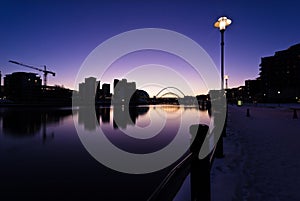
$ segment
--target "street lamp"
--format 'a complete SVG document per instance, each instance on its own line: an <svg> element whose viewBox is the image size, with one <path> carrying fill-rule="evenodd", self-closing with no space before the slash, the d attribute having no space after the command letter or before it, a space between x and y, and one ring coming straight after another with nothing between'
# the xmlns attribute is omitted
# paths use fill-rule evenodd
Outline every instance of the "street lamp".
<svg viewBox="0 0 300 201"><path fill-rule="evenodd" d="M228 89L228 82L229 76L227 75L225 75L225 89Z"/></svg>
<svg viewBox="0 0 300 201"><path fill-rule="evenodd" d="M280 91L276 92L278 93L278 105L280 108L280 96L281 92Z"/></svg>
<svg viewBox="0 0 300 201"><path fill-rule="evenodd" d="M232 21L226 17L220 17L217 22L215 22L214 26L217 28L219 28L221 35L221 88L223 91L224 87L224 34L226 27L230 25Z"/></svg>
<svg viewBox="0 0 300 201"><path fill-rule="evenodd" d="M219 28L221 35L221 93L224 93L224 34L226 27L227 26L231 24L231 20L226 17L220 17L217 22L213 23L216 28ZM222 132L222 136L219 138L216 151L216 157L223 157L223 139L222 137L226 136L226 132L227 116L227 109L226 112L226 117L224 126ZM227 107L226 105L225 107Z"/></svg>

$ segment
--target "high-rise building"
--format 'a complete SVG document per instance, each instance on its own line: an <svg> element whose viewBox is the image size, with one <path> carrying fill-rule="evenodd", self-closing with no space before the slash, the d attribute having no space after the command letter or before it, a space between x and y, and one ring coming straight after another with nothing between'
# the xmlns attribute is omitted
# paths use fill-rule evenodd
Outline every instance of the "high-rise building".
<svg viewBox="0 0 300 201"><path fill-rule="evenodd" d="M82 104L83 103L90 104L94 102L96 96L99 91L100 85L100 81L97 81L96 78L92 77L88 77L90 78L85 78L85 82L79 84L79 98Z"/></svg>
<svg viewBox="0 0 300 201"><path fill-rule="evenodd" d="M297 45L292 46L285 50L281 51L277 51L274 56L264 57L261 59L260 70L260 75L259 79L261 80L262 84L262 93L267 99L272 100L277 100L281 99L282 100L291 101L296 100L300 98L300 44L295 44Z"/></svg>
<svg viewBox="0 0 300 201"><path fill-rule="evenodd" d="M0 70L0 98L2 98L2 74Z"/></svg>
<svg viewBox="0 0 300 201"><path fill-rule="evenodd" d="M35 73L19 72L14 72L16 73L9 74L4 77L4 91L6 98L17 103L30 103L37 102L40 100L41 94L41 89L42 81L40 77L36 74Z"/></svg>
<svg viewBox="0 0 300 201"><path fill-rule="evenodd" d="M103 84L102 85L102 92L104 97L110 97L110 84L105 83Z"/></svg>
<svg viewBox="0 0 300 201"><path fill-rule="evenodd" d="M116 78L114 81L114 103L129 103L132 96L135 93L136 89L136 83L134 82L127 82L127 79L117 80Z"/></svg>
<svg viewBox="0 0 300 201"><path fill-rule="evenodd" d="M255 79L257 80L247 80L245 81L244 94L244 101L249 102L254 102L261 101L263 96L262 91L262 83L260 79Z"/></svg>

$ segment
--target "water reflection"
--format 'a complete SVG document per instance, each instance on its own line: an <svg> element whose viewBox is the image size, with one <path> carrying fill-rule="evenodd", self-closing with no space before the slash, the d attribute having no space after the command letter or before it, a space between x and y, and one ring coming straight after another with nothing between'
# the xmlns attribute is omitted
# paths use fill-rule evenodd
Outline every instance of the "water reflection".
<svg viewBox="0 0 300 201"><path fill-rule="evenodd" d="M93 107L80 107L78 110L78 124L83 124L85 130L92 131L96 130L96 127L99 120L99 116L97 114L95 117L95 112L94 114L95 108Z"/></svg>
<svg viewBox="0 0 300 201"><path fill-rule="evenodd" d="M100 125L101 129L108 140L115 146L124 151L132 153L141 154L149 153L157 151L165 147L173 140L177 133L180 125L180 118L171 118L173 113L169 111L173 107L160 107L155 109L154 117L150 121L149 106L135 107L130 107L118 106L120 107L104 108L97 108L94 114L94 108L85 107L79 108L78 119L78 123L83 125L84 130L92 131L96 131L97 125ZM143 127L147 127L147 121L151 122L152 130L155 135L151 136L152 133L146 131ZM167 118L162 113L167 111L171 113ZM138 123L137 121L139 117L142 117ZM154 128L158 128L157 134Z"/></svg>
<svg viewBox="0 0 300 201"><path fill-rule="evenodd" d="M209 119L207 111L198 110L200 108L175 105L155 105L153 106L127 107L122 106L118 107L114 107L102 109L103 108L94 108L82 107L78 109L78 124L76 127L80 138L86 147L93 147L92 154L95 157L101 156L104 152L110 153L106 150L116 150L128 154L146 154L162 152L169 152L175 159L175 153L179 155L185 153L189 147L191 137L189 133L189 125L199 123L209 124ZM110 122L103 123L100 119L106 119ZM111 116L107 117L108 113Z"/></svg>
<svg viewBox="0 0 300 201"><path fill-rule="evenodd" d="M174 138L178 132L180 124L180 119L173 119L168 116L161 117L159 115L163 107L154 111L151 118L149 113L149 107L120 108L113 107L113 126L114 130L112 133L111 128L107 127L102 127L102 130L109 141L117 147L122 150L128 152L138 154L142 154L151 153L160 150L168 145ZM138 116L146 115L140 121L146 121L146 119L150 119L150 125L146 128L134 126L137 122ZM152 129L150 128L158 128L158 130ZM160 123L164 122L164 124Z"/></svg>
<svg viewBox="0 0 300 201"><path fill-rule="evenodd" d="M100 109L96 110L96 113L98 110L98 113L101 118L101 122L105 124L105 123L109 123L110 121L110 107L101 107L103 108L98 108Z"/></svg>
<svg viewBox="0 0 300 201"><path fill-rule="evenodd" d="M77 135L74 124L80 124L85 130L94 131L99 125L104 132L105 136L113 145L122 150L136 154L155 152L170 144L174 139L180 125L186 127L187 131L179 138L178 143L182 144L191 142L188 130L190 124L197 123L200 115L200 123L209 124L209 118L206 111L201 111L197 108L191 107L169 106L148 106L133 108L111 107L91 108L96 112L92 113L86 108L78 108L71 118L72 110L55 108L51 109L33 108L0 108L0 157L1 169L0 176L1 180L0 187L4 193L19 191L35 194L37 192L44 196L48 193L49 195L64 193L66 197L76 192L80 192L85 196L92 198L96 195L99 200L146 200L161 181L168 173L172 167L153 173L144 175L135 175L125 174L112 170L96 161L85 149ZM155 127L159 125L165 125L154 135L144 132L144 128ZM44 141L56 138L46 146L40 145L41 136ZM136 133L132 132L135 128L140 130ZM181 119L185 120L184 124Z"/></svg>
<svg viewBox="0 0 300 201"><path fill-rule="evenodd" d="M126 129L127 125L135 125L136 123L137 117L140 115L146 114L149 110L149 108L148 106L140 107L130 107L118 106L114 106L113 111L113 126L115 129L119 128Z"/></svg>
<svg viewBox="0 0 300 201"><path fill-rule="evenodd" d="M53 109L53 110L37 108L28 108L24 109L16 108L6 108L0 110L0 117L2 124L2 130L3 134L7 136L18 137L28 137L33 136L37 134L42 133L44 141L49 136L54 137L54 132L48 133L46 128L50 125L56 125L60 123L63 118L72 114L72 110L61 110Z"/></svg>
<svg viewBox="0 0 300 201"><path fill-rule="evenodd" d="M112 112L113 120L113 128L116 129L126 129L127 126L130 125L134 126L136 124L136 120L138 116L146 114L149 110L149 106L141 107L125 107L120 106L116 107L102 107L98 108L90 107L82 107L78 108L78 123L83 125L85 130L91 131L95 131L97 127L97 125L108 124L111 122L111 114Z"/></svg>

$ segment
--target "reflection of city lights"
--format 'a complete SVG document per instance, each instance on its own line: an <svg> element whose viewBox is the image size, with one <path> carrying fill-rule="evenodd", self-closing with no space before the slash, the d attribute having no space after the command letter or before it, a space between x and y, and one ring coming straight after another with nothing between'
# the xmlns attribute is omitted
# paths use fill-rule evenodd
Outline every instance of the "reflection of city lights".
<svg viewBox="0 0 300 201"><path fill-rule="evenodd" d="M180 106L176 105L172 106L174 105L164 105L160 108L166 112L171 113L178 111L180 108Z"/></svg>
<svg viewBox="0 0 300 201"><path fill-rule="evenodd" d="M158 115L162 117L163 118L176 119L181 118L181 116L183 112L182 107L178 105L162 105L158 107L157 107L155 111L159 114Z"/></svg>

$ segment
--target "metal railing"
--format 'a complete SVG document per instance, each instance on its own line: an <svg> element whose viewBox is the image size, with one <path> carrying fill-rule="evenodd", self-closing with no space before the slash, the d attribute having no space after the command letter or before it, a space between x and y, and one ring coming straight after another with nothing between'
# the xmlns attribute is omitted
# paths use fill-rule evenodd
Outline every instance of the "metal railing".
<svg viewBox="0 0 300 201"><path fill-rule="evenodd" d="M176 195L181 187L187 176L190 174L190 182L191 200L197 200L210 201L211 197L210 182L210 172L215 156L217 146L215 146L209 155L204 158L200 160L198 156L200 150L206 137L208 130L208 125L198 124L200 125L191 125L190 132L197 132L194 140L190 147L189 153L181 160L177 164L169 173L160 184L149 198L147 201L169 201L173 200Z"/></svg>

